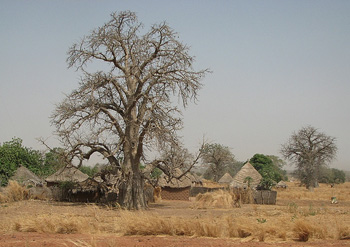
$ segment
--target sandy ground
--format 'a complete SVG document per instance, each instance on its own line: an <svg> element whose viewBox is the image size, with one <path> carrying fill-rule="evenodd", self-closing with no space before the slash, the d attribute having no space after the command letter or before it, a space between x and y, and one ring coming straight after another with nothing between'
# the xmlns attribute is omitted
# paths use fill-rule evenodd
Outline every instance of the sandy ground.
<svg viewBox="0 0 350 247"><path fill-rule="evenodd" d="M196 247L205 246L218 246L267 247L277 246L286 247L305 247L309 246L330 247L350 246L350 240L335 241L331 240L323 241L313 241L305 243L303 242L274 242L270 243L260 242L255 242L248 239L243 240L237 239L225 239L203 238L178 237L160 236L138 236L116 237L112 235L98 235L76 234L51 234L29 233L15 233L11 234L0 235L0 247L38 247L42 246L53 247L59 247L63 246L72 247L76 246L89 247L94 247L135 246L143 246L147 247L156 246L192 246Z"/></svg>

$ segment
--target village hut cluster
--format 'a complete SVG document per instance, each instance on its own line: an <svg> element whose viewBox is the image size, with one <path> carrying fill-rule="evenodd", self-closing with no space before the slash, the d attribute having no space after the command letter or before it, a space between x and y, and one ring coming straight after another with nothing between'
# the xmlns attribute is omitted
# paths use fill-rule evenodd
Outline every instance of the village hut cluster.
<svg viewBox="0 0 350 247"><path fill-rule="evenodd" d="M112 189L108 187L108 182L111 183L112 176L107 177L107 183L101 183L104 181L99 177L91 178L82 172L74 166L64 167L60 169L55 173L45 179L41 179L24 166L20 166L15 173L10 179L16 181L20 184L28 189L31 197L41 199L51 199L59 201L84 202L101 202L116 201L116 194Z"/></svg>
<svg viewBox="0 0 350 247"><path fill-rule="evenodd" d="M26 168L21 165L12 178L28 188L30 188L30 193L38 197L45 197L60 201L83 202L93 202L112 203L117 201L118 189L118 174L107 173L102 175L100 174L92 178L82 172L74 166L63 167L55 173L43 180L38 177ZM248 161L234 177L227 173L222 176L215 187L207 186L204 180L197 176L190 173L181 176L182 172L179 168L174 171L173 177L169 178L163 174L159 178L155 188L147 183L145 187L146 202L154 202L156 197L166 200L189 200L200 193L210 192L218 189L229 190L234 193L241 195L247 191L253 191L254 202L262 204L275 204L276 200L276 196L275 191L258 191L257 187L263 177L258 172ZM277 187L282 188L286 188L285 182L280 182Z"/></svg>
<svg viewBox="0 0 350 247"><path fill-rule="evenodd" d="M99 175L91 178L73 166L65 167L62 168L52 175L46 178L47 186L53 190L54 199L58 200L62 200L76 202L100 202L104 203L115 202L117 199L117 185L118 175L108 174L103 176L103 178Z"/></svg>

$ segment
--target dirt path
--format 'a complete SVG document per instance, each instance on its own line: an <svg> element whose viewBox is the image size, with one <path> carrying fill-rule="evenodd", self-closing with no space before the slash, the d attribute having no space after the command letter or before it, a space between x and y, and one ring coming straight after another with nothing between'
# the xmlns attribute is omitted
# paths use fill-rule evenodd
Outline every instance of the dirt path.
<svg viewBox="0 0 350 247"><path fill-rule="evenodd" d="M275 246L286 247L314 247L318 246L327 247L333 247L350 246L350 240L336 241L322 241L300 242L274 242L272 243L254 242L249 239L225 239L203 238L178 237L160 236L130 236L118 237L110 235L66 234L53 234L31 233L14 233L10 234L0 235L0 247L84 247L112 247L116 246L120 247L143 246L147 247L156 246L191 246L195 247L210 246L254 247L271 247Z"/></svg>

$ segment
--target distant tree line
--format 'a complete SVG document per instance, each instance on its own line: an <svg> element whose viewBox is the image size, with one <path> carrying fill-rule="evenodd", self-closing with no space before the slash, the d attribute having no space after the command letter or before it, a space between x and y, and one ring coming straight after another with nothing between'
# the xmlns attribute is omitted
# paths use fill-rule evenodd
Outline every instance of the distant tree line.
<svg viewBox="0 0 350 247"><path fill-rule="evenodd" d="M314 186L318 183L343 183L347 180L345 172L334 168L328 168L326 163L333 159L336 151L336 147L334 143L335 139L317 131L315 128L309 126L302 129L293 135L288 143L282 146L282 153L285 158L291 159L295 158L297 166L294 175L299 178L301 182L307 186ZM202 164L206 169L202 176L207 179L217 182L225 173L229 173L233 178L246 162L237 161L229 148L229 147L216 143L212 144L206 144L203 149ZM283 168L286 164L285 160L273 155L255 154L249 161L258 172L262 175L262 179L259 185L260 189L269 189L280 181L288 181L287 172Z"/></svg>

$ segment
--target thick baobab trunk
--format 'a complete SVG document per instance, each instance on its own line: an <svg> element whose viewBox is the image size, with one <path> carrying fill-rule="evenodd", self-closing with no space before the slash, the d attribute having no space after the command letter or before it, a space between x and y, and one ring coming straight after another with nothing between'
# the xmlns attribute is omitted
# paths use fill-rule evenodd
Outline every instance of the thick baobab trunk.
<svg viewBox="0 0 350 247"><path fill-rule="evenodd" d="M138 152L136 143L137 138L129 138L130 142L125 142L124 147L124 158L122 170L122 182L119 188L119 192L118 201L121 206L127 209L134 209L138 210L147 208L147 204L145 199L144 190L144 180L141 173L140 168L140 158L141 156ZM131 128L131 133L135 134L134 128Z"/></svg>
<svg viewBox="0 0 350 247"><path fill-rule="evenodd" d="M118 201L121 206L127 209L136 209L136 210L148 208L145 200L144 191L144 182L141 176L140 172L133 173L135 172L128 172L130 173L124 175L124 180L121 185L119 189Z"/></svg>

